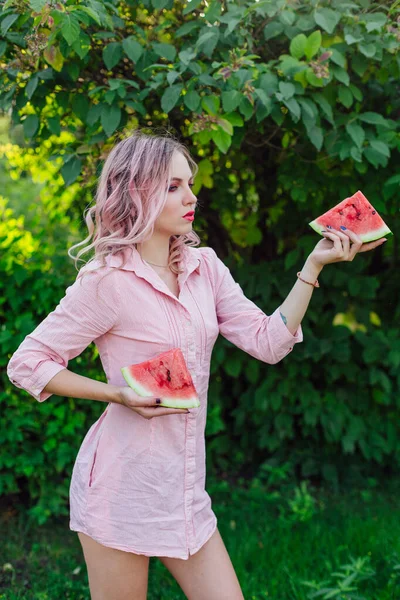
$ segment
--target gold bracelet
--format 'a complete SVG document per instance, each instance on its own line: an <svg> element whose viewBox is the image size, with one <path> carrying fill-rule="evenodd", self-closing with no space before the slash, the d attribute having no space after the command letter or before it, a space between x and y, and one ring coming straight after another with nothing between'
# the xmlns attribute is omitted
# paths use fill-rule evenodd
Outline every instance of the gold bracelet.
<svg viewBox="0 0 400 600"><path fill-rule="evenodd" d="M297 275L298 278L303 282L314 287L319 288L320 286L318 280L315 281L315 283L310 282L305 280L300 277L301 272L298 272Z"/></svg>

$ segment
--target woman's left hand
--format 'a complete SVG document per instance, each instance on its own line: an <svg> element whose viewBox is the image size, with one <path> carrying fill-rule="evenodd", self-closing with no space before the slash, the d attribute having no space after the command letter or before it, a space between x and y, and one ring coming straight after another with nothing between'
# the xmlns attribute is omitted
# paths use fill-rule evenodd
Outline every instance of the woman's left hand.
<svg viewBox="0 0 400 600"><path fill-rule="evenodd" d="M338 230L331 228L322 233L325 239L319 241L308 258L315 264L321 267L327 264L339 262L351 262L355 257L357 253L370 251L386 242L387 238L382 238L376 241L368 243L363 243L357 234L348 229L342 230Z"/></svg>

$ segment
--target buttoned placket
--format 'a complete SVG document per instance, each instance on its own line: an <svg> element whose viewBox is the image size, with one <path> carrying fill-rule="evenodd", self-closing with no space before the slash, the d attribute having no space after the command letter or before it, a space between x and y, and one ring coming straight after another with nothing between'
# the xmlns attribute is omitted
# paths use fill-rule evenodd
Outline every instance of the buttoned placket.
<svg viewBox="0 0 400 600"><path fill-rule="evenodd" d="M194 490L196 474L196 414L197 408L186 414L185 429L185 465L184 488L184 507L186 534L186 541L188 557L190 556L190 551L196 547L196 542L194 525L193 520L193 510ZM185 334L184 338L187 342L187 366L192 376L193 382L196 388L196 348L194 336L194 329L189 311L185 305L184 301L186 290L186 281L190 274L186 271L178 276L179 290L179 298L174 295L165 283L151 267L148 267L149 272L144 271L136 274L144 278L157 290L171 298L174 302L178 304L177 308L178 312L183 318L181 321Z"/></svg>

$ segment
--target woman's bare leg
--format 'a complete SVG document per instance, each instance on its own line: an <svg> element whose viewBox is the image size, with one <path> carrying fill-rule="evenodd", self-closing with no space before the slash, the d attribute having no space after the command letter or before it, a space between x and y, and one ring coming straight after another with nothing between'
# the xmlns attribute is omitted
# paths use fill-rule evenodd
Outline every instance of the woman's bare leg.
<svg viewBox="0 0 400 600"><path fill-rule="evenodd" d="M244 600L240 585L229 556L221 536L217 529L211 537L201 549L187 560L164 557L159 558L176 580L189 600Z"/></svg>
<svg viewBox="0 0 400 600"><path fill-rule="evenodd" d="M146 600L147 596L148 582L149 557L107 547L102 545L83 533L77 533L82 546L88 573L91 600Z"/></svg>

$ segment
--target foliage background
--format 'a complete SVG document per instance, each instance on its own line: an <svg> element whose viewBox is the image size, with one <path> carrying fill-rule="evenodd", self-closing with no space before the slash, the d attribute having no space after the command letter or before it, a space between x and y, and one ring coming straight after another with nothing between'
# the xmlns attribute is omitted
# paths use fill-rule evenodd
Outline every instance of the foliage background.
<svg viewBox="0 0 400 600"><path fill-rule="evenodd" d="M326 267L303 325L305 341L287 360L273 367L256 361L220 337L213 355L207 430L208 470L212 476L254 478L271 486L270 471L278 465L299 477L339 484L360 480L379 467L381 474L399 468L399 336L398 231L399 173L399 2L287 1L123 1L70 0L57 2L6 0L0 14L0 108L11 121L4 121L1 146L0 299L1 432L0 493L26 498L35 519L42 523L51 514L67 514L70 470L85 431L105 407L86 401L55 397L40 405L9 383L4 369L22 339L53 309L76 274L65 249L86 234L81 213L91 200L102 161L113 144L138 126L172 130L186 142L200 166L195 186L201 202L196 228L205 245L213 246L247 294L269 315L289 292L297 272L317 240L307 222L360 188L393 230L394 236L380 249L351 263ZM70 364L70 369L93 378L103 379L96 349L92 346Z"/></svg>

